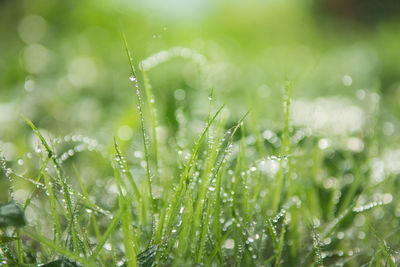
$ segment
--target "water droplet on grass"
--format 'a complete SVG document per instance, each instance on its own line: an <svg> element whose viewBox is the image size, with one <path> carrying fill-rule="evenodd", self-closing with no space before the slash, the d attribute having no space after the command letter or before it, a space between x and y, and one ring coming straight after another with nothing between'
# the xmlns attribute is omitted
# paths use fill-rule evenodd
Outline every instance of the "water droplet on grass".
<svg viewBox="0 0 400 267"><path fill-rule="evenodd" d="M330 143L330 141L329 140L324 138L325 139L320 139L318 143L319 148L323 150L329 147Z"/></svg>
<svg viewBox="0 0 400 267"><path fill-rule="evenodd" d="M339 232L337 235L338 240L339 239L343 239L345 235L343 232Z"/></svg>
<svg viewBox="0 0 400 267"><path fill-rule="evenodd" d="M351 76L347 75L344 75L342 79L343 84L346 86L351 86L353 81Z"/></svg>
<svg viewBox="0 0 400 267"><path fill-rule="evenodd" d="M233 249L235 244L234 240L232 239L228 239L224 242L223 246L224 248L229 249Z"/></svg>
<svg viewBox="0 0 400 267"><path fill-rule="evenodd" d="M135 82L136 81L136 77L132 74L129 76L129 80L132 82Z"/></svg>
<svg viewBox="0 0 400 267"><path fill-rule="evenodd" d="M253 243L254 241L255 240L251 237L250 236L247 240L248 243Z"/></svg>

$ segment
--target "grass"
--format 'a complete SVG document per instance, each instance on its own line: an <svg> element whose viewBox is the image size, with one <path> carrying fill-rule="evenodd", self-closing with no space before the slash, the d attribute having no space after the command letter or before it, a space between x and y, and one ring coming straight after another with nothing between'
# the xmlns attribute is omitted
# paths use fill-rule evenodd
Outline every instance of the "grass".
<svg viewBox="0 0 400 267"><path fill-rule="evenodd" d="M12 188L19 186L18 180L30 185L30 193L22 208L37 214L35 218L27 218L28 225L22 228L4 227L0 230L0 266L24 266L48 263L59 264L67 262L73 266L290 266L296 265L307 266L337 265L360 266L396 266L399 262L398 225L393 214L400 204L396 198L397 184L389 174L382 182L375 184L371 176L373 154L367 148L358 153L336 147L328 150L319 147L319 135L304 135L299 142L292 137L297 133L303 133L304 129L293 127L290 122L291 92L295 87L289 80L284 87L284 108L281 128L273 132L281 143L277 148L267 139L262 138L257 126L263 118L246 114L236 123L229 123L224 104L213 112L215 105L211 96L208 115L194 145L182 148L176 144L158 142L157 117L156 106L147 74L142 70L142 81L137 72L125 36L123 38L131 72L130 80L136 95L140 122L139 129L141 140L132 140L136 147L142 146L145 161L136 164L131 157L114 139L113 158L105 161L101 153L87 149L82 153L95 158L82 166L76 157L64 161L57 151L59 142L45 137L32 121L23 117L40 142L40 149L34 154L37 166L22 175L8 167L9 162L2 160L2 169L9 180L10 200L14 198ZM82 173L80 169L101 169L94 178ZM390 200L377 201L376 192L390 194ZM365 144L373 143L376 135L362 137ZM194 141L195 136L186 136L188 144ZM354 179L349 183L343 178L350 175ZM326 185L326 179L333 179L332 184ZM141 97L146 94L146 103Z"/></svg>

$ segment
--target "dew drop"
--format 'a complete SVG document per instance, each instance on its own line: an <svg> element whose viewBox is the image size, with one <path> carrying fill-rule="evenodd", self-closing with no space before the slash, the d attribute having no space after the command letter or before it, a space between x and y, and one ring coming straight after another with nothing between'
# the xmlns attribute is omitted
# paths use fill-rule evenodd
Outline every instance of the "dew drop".
<svg viewBox="0 0 400 267"><path fill-rule="evenodd" d="M352 77L348 75L344 75L342 79L343 84L346 86L351 86L353 82Z"/></svg>
<svg viewBox="0 0 400 267"><path fill-rule="evenodd" d="M132 82L135 82L136 80L135 76L132 74L129 76L129 80Z"/></svg>

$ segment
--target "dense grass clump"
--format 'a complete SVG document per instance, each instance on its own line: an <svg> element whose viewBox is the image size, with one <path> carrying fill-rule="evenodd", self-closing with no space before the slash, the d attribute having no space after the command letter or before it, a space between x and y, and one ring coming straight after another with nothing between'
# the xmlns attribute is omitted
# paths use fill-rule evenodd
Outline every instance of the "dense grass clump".
<svg viewBox="0 0 400 267"><path fill-rule="evenodd" d="M91 138L76 134L52 138L24 116L24 120L36 136L37 148L15 163L1 159L1 187L5 188L0 211L0 257L2 266L27 266L31 265L58 266L318 266L326 265L367 266L395 266L399 261L399 202L395 195L398 185L394 175L389 172L376 176L378 150L376 114L372 114L364 134L327 140L307 127L292 127L290 118L292 82L284 83L284 106L281 126L277 128L261 129L262 119L250 111L233 123L225 106L214 103L212 90L209 98L208 115L204 120L200 131L189 129L184 120L177 120L176 132L170 133L168 141L163 137L157 120L165 114L158 114L151 86L143 64L139 64L142 76L138 77L132 57L125 41L131 74L129 78L136 100L139 117L138 134L128 143L115 137L112 145L99 144Z"/></svg>

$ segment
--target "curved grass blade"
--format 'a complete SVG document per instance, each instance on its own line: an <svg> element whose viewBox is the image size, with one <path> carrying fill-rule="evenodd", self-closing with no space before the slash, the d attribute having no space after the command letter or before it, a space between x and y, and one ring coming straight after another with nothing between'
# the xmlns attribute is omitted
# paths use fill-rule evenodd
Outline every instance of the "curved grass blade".
<svg viewBox="0 0 400 267"><path fill-rule="evenodd" d="M61 185L63 190L65 201L67 207L69 223L74 247L74 250L77 255L79 255L78 237L75 228L75 222L69 186L67 185L65 176L64 176L62 168L54 152L50 147L44 138L33 123L26 117L22 116L27 123L38 137L45 148L49 158L52 162L56 171L57 175L58 181Z"/></svg>

